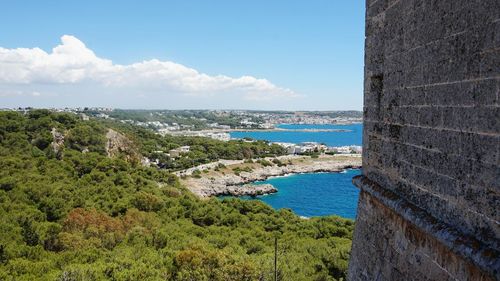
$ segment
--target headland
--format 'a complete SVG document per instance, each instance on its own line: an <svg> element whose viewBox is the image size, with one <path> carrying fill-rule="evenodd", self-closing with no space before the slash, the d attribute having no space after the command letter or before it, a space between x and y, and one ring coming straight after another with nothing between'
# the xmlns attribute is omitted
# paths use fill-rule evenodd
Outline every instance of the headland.
<svg viewBox="0 0 500 281"><path fill-rule="evenodd" d="M321 155L316 158L305 156L290 155L273 158L254 159L246 161L242 160L227 162L215 162L187 170L175 173L180 176L183 184L196 195L202 198L224 195L228 195L239 196L248 195L252 196L273 193L277 191L272 185L258 186L250 183L264 180L270 177L281 176L290 174L305 173L330 172L340 172L349 168L361 168L361 157L358 153L354 155Z"/></svg>

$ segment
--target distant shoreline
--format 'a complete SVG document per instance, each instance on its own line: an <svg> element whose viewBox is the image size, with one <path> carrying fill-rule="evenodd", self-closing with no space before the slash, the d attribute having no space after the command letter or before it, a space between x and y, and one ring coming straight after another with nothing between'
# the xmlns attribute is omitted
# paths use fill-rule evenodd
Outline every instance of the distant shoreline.
<svg viewBox="0 0 500 281"><path fill-rule="evenodd" d="M273 128L242 128L220 129L215 129L193 130L189 130L169 131L168 134L175 135L180 135L192 133L200 134L207 133L220 133L243 132L354 132L350 129L332 129L324 128L326 129L316 128L290 129L286 128L275 127ZM287 123L275 124L278 125L312 125L321 126L325 125L342 126L354 125L363 124L363 122L351 122L347 123L327 124L309 124L291 123Z"/></svg>
<svg viewBox="0 0 500 281"><path fill-rule="evenodd" d="M279 128L276 128L272 129L235 129L227 132L352 132L352 130L346 129L306 129L308 128L300 129L293 129Z"/></svg>

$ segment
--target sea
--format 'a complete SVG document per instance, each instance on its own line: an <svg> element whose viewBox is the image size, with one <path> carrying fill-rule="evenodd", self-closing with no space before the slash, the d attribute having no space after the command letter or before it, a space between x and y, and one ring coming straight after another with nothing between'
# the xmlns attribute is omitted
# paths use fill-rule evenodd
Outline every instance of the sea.
<svg viewBox="0 0 500 281"><path fill-rule="evenodd" d="M351 180L353 176L360 174L360 169L350 169L340 173L319 173L297 174L271 178L254 184L263 184L268 183L274 186L278 189L277 193L252 198L246 196L241 198L248 200L261 200L276 209L285 208L291 209L298 215L305 217L336 215L346 218L355 219L359 190L352 184Z"/></svg>
<svg viewBox="0 0 500 281"><path fill-rule="evenodd" d="M351 182L352 177L361 173L361 169L349 169L339 173L318 173L296 174L270 178L254 184L271 184L278 189L278 193L254 197L240 197L245 200L261 200L276 209L289 208L299 215L305 217L311 217L335 215L355 220L359 190ZM342 125L323 125L281 124L279 128L292 129L339 129L347 131L337 132L284 131L250 132L231 132L231 138L242 138L246 137L274 142L286 142L290 143L313 142L323 143L329 146L362 145L362 124Z"/></svg>
<svg viewBox="0 0 500 281"><path fill-rule="evenodd" d="M276 127L290 130L317 129L323 129L346 130L341 132L335 131L320 132L302 131L239 131L231 132L230 134L231 138L244 138L246 137L259 140L267 140L273 142L301 143L306 142L314 142L323 143L328 146L337 146L360 145L362 144L362 124L340 125L324 125L302 124L281 124Z"/></svg>

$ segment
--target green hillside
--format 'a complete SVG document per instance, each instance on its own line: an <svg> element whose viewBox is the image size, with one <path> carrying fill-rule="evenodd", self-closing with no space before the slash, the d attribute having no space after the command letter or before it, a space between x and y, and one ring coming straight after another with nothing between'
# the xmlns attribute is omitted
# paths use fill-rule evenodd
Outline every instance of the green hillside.
<svg viewBox="0 0 500 281"><path fill-rule="evenodd" d="M237 141L226 143L200 138L178 137L161 137L147 130L105 121L81 121L76 115L39 110L24 113L0 111L0 280L239 280L273 280L274 237L278 237L279 245L278 267L280 280L341 280L345 278L353 228L353 221L335 217L302 219L288 210L276 211L261 202L233 199L221 201L217 199L201 200L190 194L169 171L187 167L221 158L243 158L280 154L279 149L262 142L251 144ZM179 159L163 159L166 170L141 165L142 156L154 157L155 151L171 149L182 145L190 145L193 151ZM116 142L120 145L112 151L108 148L110 141L106 136L111 128L123 137Z"/></svg>

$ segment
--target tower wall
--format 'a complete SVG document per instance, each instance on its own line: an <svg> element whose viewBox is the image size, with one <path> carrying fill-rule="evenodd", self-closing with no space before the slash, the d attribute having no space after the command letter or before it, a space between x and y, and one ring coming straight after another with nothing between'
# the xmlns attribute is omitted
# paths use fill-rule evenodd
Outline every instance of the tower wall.
<svg viewBox="0 0 500 281"><path fill-rule="evenodd" d="M361 189L349 271L349 280L489 280L500 279L500 25L500 0L367 0L366 5L363 160L363 175L354 179L354 183Z"/></svg>

